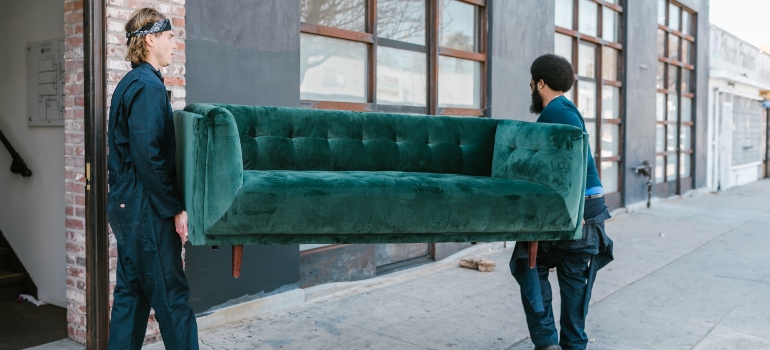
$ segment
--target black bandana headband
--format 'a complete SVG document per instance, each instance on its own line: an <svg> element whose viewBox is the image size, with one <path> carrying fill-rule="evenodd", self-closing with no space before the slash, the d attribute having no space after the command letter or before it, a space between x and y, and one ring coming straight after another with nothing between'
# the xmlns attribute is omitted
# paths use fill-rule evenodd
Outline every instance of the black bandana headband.
<svg viewBox="0 0 770 350"><path fill-rule="evenodd" d="M138 30L130 33L126 33L126 38L129 38L137 36L143 36L148 34L157 33L165 31L172 30L171 23L169 19L164 19L164 20L143 26Z"/></svg>

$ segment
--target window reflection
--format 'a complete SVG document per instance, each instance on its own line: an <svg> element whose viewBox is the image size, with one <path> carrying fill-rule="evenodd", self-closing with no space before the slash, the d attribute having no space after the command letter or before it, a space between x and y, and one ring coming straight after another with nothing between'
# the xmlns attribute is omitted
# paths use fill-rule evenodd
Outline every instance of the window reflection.
<svg viewBox="0 0 770 350"><path fill-rule="evenodd" d="M367 92L367 44L304 33L301 33L300 38L300 98L310 100L321 100L347 102L366 102Z"/></svg>
<svg viewBox="0 0 770 350"><path fill-rule="evenodd" d="M301 21L310 24L320 25L354 31L361 32L365 32L366 6L366 0L337 0L333 1L327 0L301 0L300 7L300 15Z"/></svg>
<svg viewBox="0 0 770 350"><path fill-rule="evenodd" d="M441 22L439 26L439 38L440 46L455 49L474 52L477 51L477 38L476 27L477 7L469 4L454 0L443 0L441 10Z"/></svg>
<svg viewBox="0 0 770 350"><path fill-rule="evenodd" d="M425 0L377 0L377 36L383 38L405 42L420 45L426 45L426 35Z"/></svg>

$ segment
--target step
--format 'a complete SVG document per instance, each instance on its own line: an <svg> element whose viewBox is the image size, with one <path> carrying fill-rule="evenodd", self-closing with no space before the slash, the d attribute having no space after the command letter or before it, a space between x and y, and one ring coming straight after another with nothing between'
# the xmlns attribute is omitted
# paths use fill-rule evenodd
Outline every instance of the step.
<svg viewBox="0 0 770 350"><path fill-rule="evenodd" d="M3 286L15 284L19 284L23 282L25 278L25 274L9 271L0 271L0 286Z"/></svg>

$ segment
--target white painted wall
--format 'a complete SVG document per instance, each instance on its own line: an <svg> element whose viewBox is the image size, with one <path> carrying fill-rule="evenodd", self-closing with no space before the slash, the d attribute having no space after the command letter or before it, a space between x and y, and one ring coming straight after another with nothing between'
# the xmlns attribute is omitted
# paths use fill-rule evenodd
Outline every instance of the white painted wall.
<svg viewBox="0 0 770 350"><path fill-rule="evenodd" d="M26 43L64 37L64 0L38 0L30 1L0 0L0 13L4 14L0 25L0 52L0 128L33 172L32 178L24 178L9 171L12 159L4 147L0 147L0 228L38 287L39 298L45 302L63 307L66 306L65 234L64 131L63 127L28 127L26 119Z"/></svg>

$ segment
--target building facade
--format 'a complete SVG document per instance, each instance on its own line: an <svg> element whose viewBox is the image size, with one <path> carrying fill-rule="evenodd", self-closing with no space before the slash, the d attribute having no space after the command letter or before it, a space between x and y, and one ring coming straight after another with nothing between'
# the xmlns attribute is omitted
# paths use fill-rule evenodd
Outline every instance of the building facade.
<svg viewBox="0 0 770 350"><path fill-rule="evenodd" d="M93 237L109 237L94 222L105 218L98 201L89 200L94 189L106 191L106 185L92 179L100 165L88 143L104 142L103 126L111 92L130 66L123 60L125 40L123 26L134 9L151 5L172 17L179 48L173 65L163 71L175 108L203 102L391 112L534 121L538 117L528 111L531 101L529 64L544 53L559 53L574 64L577 82L568 95L584 116L610 209L643 207L648 198L647 179L634 170L645 161L652 165L652 198L664 198L707 187L707 134L709 102L709 45L708 0L541 0L146 0L46 0L45 7L2 2L3 11L20 12L34 23L45 15L58 20L45 22L49 32L27 36L18 42L0 38L14 50L4 52L12 63L0 69L2 90L16 92L0 96L10 112L0 114L0 125L22 154L37 155L29 162L39 176L25 180L0 172L4 201L0 201L0 228L36 281L41 299L67 308L70 337L84 343L92 337L86 317L90 306L110 304L91 295L89 284L113 283L116 251L113 240L92 246ZM191 303L197 313L287 290L336 281L360 280L423 262L440 259L466 247L467 243L423 244L246 246L241 278L233 279L229 276L230 250L188 246L185 261L192 291ZM13 89L26 83L23 44L57 38L63 39L62 125L39 127L15 116L29 114L24 89ZM108 254L104 272L87 263ZM157 325L152 322L147 341L158 339ZM40 243L51 252L43 257L33 251ZM44 225L32 224L36 215L52 219ZM30 190L42 186L51 187L29 199ZM52 159L37 156L41 144ZM103 92L104 101L96 101L91 91ZM86 21L92 13L102 14L99 21ZM17 208L38 208L34 214ZM11 163L3 154L0 164Z"/></svg>
<svg viewBox="0 0 770 350"><path fill-rule="evenodd" d="M708 142L707 184L710 191L724 190L756 181L767 176L768 140L768 103L763 101L770 100L770 55L716 26L710 25L710 66L709 85Z"/></svg>

